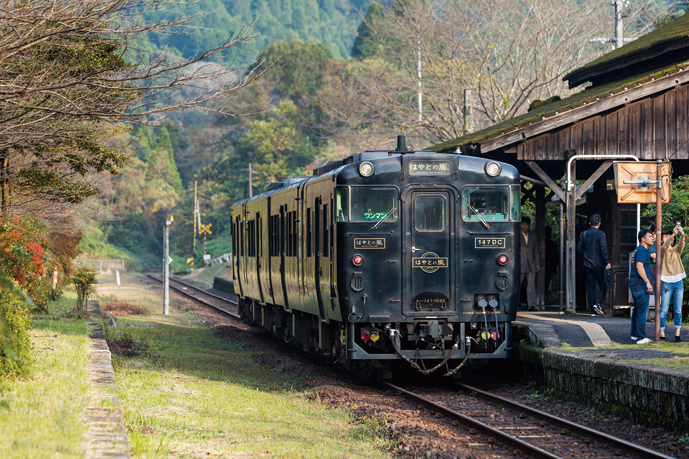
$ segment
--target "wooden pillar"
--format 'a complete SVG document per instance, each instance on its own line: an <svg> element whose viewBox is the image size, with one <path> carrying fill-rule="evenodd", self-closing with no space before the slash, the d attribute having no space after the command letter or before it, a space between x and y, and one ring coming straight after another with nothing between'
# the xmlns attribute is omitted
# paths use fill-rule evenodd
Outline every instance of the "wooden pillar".
<svg viewBox="0 0 689 459"><path fill-rule="evenodd" d="M536 186L535 201L536 236L538 247L538 264L540 268L535 277L536 298L537 310L545 310L545 296L544 292L545 288L545 215L545 187L541 186Z"/></svg>
<svg viewBox="0 0 689 459"><path fill-rule="evenodd" d="M571 183L566 184L566 223L567 227L566 250L566 264L565 268L566 288L565 286L566 296L565 309L567 313L576 313L576 307L576 231L576 162L572 162Z"/></svg>

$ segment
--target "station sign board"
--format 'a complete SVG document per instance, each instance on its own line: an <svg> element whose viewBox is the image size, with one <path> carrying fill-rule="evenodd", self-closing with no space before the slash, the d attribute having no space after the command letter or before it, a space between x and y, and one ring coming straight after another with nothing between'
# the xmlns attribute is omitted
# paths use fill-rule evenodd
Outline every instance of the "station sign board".
<svg viewBox="0 0 689 459"><path fill-rule="evenodd" d="M659 168L656 162L615 162L613 166L615 179L615 187L617 194L617 202L635 204L656 203L658 187L654 182L657 182L659 174L662 180L661 197L663 203L669 203L671 192L671 170L670 163L666 162L662 163Z"/></svg>

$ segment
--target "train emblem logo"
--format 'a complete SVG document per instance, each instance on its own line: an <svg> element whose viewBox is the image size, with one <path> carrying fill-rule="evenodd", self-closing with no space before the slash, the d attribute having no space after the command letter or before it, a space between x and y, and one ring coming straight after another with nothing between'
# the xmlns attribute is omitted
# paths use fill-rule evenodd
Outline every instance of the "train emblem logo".
<svg viewBox="0 0 689 459"><path fill-rule="evenodd" d="M421 268L423 272L430 273L434 273L439 269L448 267L448 257L439 257L436 253L432 252L426 252L420 257L412 257L412 266L415 268Z"/></svg>

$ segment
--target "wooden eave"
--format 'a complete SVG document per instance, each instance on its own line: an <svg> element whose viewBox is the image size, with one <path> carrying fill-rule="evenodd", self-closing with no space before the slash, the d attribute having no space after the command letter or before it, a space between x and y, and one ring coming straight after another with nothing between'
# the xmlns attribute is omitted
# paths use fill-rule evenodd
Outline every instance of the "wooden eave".
<svg viewBox="0 0 689 459"><path fill-rule="evenodd" d="M594 83L612 79L609 73L616 71L620 74L631 75L639 72L638 68L657 68L668 64L674 59L680 59L684 51L680 48L687 47L689 35L689 14L684 14L668 21L654 30L625 45L618 48L570 72L562 79L569 82L571 88L587 81Z"/></svg>
<svg viewBox="0 0 689 459"><path fill-rule="evenodd" d="M591 90L592 98L581 97L586 91L554 103L540 109L535 113L538 118L528 113L478 132L469 134L460 138L427 148L431 151L443 152L452 151L459 147L464 154L485 154L493 151L509 149L521 143L550 131L554 131L596 115L619 108L661 92L666 91L678 86L689 83L689 70L683 70L657 78L653 78L645 83L637 83L637 87L626 87L620 92L606 95L600 94L596 96L596 91ZM581 104L573 108L565 109L561 112L557 111L557 107L566 107L568 99L581 99ZM529 123L524 126L520 123Z"/></svg>
<svg viewBox="0 0 689 459"><path fill-rule="evenodd" d="M658 67L669 63L681 61L689 57L689 37L683 37L682 39L665 43L654 47L643 52L638 53L624 60L612 60L605 64L589 68L584 67L570 74L564 78L568 81L569 88L573 88L587 82L590 82L595 85L604 83L615 79L619 79L620 74L630 74L638 73L638 68L651 66Z"/></svg>

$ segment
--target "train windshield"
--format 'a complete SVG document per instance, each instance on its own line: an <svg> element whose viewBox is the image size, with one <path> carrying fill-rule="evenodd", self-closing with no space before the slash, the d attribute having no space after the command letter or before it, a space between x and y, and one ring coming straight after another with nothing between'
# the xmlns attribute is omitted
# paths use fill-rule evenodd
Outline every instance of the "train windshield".
<svg viewBox="0 0 689 459"><path fill-rule="evenodd" d="M394 222L398 220L399 212L399 202L398 189L394 187L357 187L349 187L350 201L349 199L350 219L351 222L376 222L385 219L384 223ZM342 215L346 217L346 212L343 204L342 211ZM341 188L338 188L338 196L340 193ZM341 199L343 203L346 201ZM338 216L340 212L338 209Z"/></svg>
<svg viewBox="0 0 689 459"><path fill-rule="evenodd" d="M481 220L497 222L502 221L520 221L520 195L518 187L506 187L508 186L494 187L478 186L476 187L465 187L462 192L463 212L463 219L466 221L473 221L480 222Z"/></svg>

